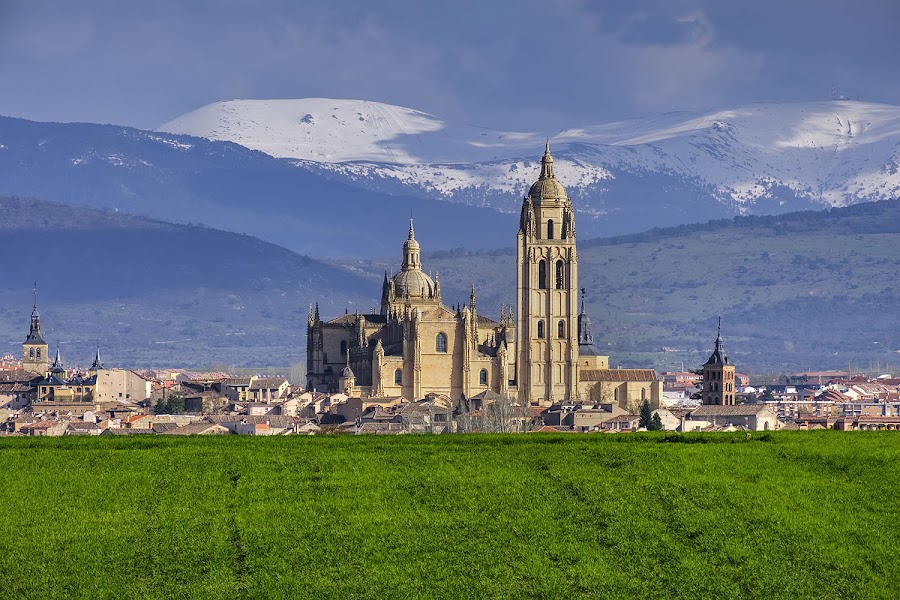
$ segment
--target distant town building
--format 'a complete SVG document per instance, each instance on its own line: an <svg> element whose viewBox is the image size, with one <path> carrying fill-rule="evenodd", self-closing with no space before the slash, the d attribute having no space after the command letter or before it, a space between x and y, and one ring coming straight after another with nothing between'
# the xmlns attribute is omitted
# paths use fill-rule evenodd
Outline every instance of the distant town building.
<svg viewBox="0 0 900 600"><path fill-rule="evenodd" d="M38 311L36 293L31 318L31 322L29 332L23 345L23 367L25 370L37 373L45 373L48 369L49 360L48 351L48 345L44 340L42 336L41 329L40 316Z"/></svg>
<svg viewBox="0 0 900 600"><path fill-rule="evenodd" d="M705 405L723 405L727 406L735 404L735 366L729 363L728 357L724 354L723 341L721 335L721 317L718 325L714 351L703 367L701 402Z"/></svg>

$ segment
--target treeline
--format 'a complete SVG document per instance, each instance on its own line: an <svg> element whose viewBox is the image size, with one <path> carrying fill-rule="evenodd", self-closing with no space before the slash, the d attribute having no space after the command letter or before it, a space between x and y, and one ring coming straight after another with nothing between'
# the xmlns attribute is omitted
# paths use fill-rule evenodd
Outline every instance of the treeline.
<svg viewBox="0 0 900 600"><path fill-rule="evenodd" d="M476 249L476 250L460 247L451 249L434 251L428 254L427 258L441 259L446 258L454 258L474 256L515 256L515 248Z"/></svg>
<svg viewBox="0 0 900 600"><path fill-rule="evenodd" d="M687 224L670 227L658 227L639 233L592 239L579 242L580 247L592 247L654 242L704 233L733 229L767 229L782 235L810 232L829 233L822 223L833 221L833 234L878 233L900 233L900 200L883 200L827 209L799 211L777 215L754 215L738 216L728 219L715 219L703 223ZM427 257L436 259L478 256L515 256L515 248L475 249L459 247L431 252Z"/></svg>
<svg viewBox="0 0 900 600"><path fill-rule="evenodd" d="M788 234L814 231L826 233L822 225L830 220L834 222L834 233L846 234L861 233L900 233L900 200L886 200L875 202L867 202L845 207L832 208L819 211L812 210L800 211L778 215L755 215L737 216L730 219L718 219L700 223L661 228L654 228L641 233L593 239L580 242L581 247L609 246L633 243L643 243L654 242L672 238L685 237L701 233L733 229L763 228L772 230L777 234Z"/></svg>

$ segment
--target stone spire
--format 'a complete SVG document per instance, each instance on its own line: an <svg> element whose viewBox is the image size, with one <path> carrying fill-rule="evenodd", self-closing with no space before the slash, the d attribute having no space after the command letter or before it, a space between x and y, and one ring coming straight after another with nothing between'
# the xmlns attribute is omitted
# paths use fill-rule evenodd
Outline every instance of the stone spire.
<svg viewBox="0 0 900 600"><path fill-rule="evenodd" d="M404 256L402 266L402 271L417 270L421 270L421 266L420 247L414 236L413 221L411 217L409 227L408 238L404 244L403 249Z"/></svg>
<svg viewBox="0 0 900 600"><path fill-rule="evenodd" d="M350 352L348 346L346 353L346 359L345 366L342 372L342 377L353 377L354 375L352 370L350 366L349 356Z"/></svg>
<svg viewBox="0 0 900 600"><path fill-rule="evenodd" d="M593 338L591 328L591 322L585 311L585 296L586 292L585 288L581 288L581 310L578 316L578 341L580 348L580 353L585 354L583 347L593 345Z"/></svg>
<svg viewBox="0 0 900 600"><path fill-rule="evenodd" d="M553 166L553 159L549 147L549 138L546 140L545 151L542 157L541 162L542 166L541 170L540 179L555 179L555 176Z"/></svg>
<svg viewBox="0 0 900 600"><path fill-rule="evenodd" d="M721 318L719 315L717 329L717 336L715 342L715 349L713 353L705 364L708 365L723 365L728 363L727 358L725 355L723 347L723 340L721 336Z"/></svg>
<svg viewBox="0 0 900 600"><path fill-rule="evenodd" d="M55 358L49 370L51 374L55 375L61 379L65 380L65 373L66 373L61 357L60 349L58 343L57 345Z"/></svg>
<svg viewBox="0 0 900 600"><path fill-rule="evenodd" d="M100 357L100 346L98 341L94 359L89 371L96 372L103 369L103 364Z"/></svg>
<svg viewBox="0 0 900 600"><path fill-rule="evenodd" d="M33 310L31 314L30 330L25 342L27 344L43 344L47 343L43 340L41 332L40 316L37 304L37 288L35 282L34 289L34 297Z"/></svg>

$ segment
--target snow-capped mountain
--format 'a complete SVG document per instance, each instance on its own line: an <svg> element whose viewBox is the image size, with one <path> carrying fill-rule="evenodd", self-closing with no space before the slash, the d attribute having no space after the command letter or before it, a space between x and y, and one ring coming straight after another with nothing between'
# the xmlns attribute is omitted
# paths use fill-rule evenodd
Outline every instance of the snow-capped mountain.
<svg viewBox="0 0 900 600"><path fill-rule="evenodd" d="M687 203L716 204L725 212L773 212L810 205L838 206L862 201L900 197L900 107L853 100L787 104L760 104L706 112L680 112L562 131L550 136L557 172L583 213L603 216L640 208L622 203L646 203L645 210ZM517 210L517 203L536 174L545 134L538 132L508 132L450 123L416 110L367 101L316 99L288 100L234 100L210 104L163 125L159 130L234 142L281 158L294 159L297 165L364 187L486 205L504 211Z"/></svg>
<svg viewBox="0 0 900 600"><path fill-rule="evenodd" d="M385 194L329 179L263 153L232 143L114 126L83 123L43 123L0 116L0 195L37 198L70 205L119 211L177 223L195 223L239 233L247 233L303 254L329 257L397 254L406 235L410 213L414 211L422 236L428 236L427 251L458 247L489 248L512 243L517 219L493 210L418 197ZM496 231L507 231L507 237L497 239Z"/></svg>

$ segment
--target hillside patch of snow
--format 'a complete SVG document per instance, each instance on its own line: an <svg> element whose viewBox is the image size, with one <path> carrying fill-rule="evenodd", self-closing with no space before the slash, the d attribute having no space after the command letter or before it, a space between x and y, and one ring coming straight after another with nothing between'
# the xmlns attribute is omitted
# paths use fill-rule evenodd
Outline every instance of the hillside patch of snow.
<svg viewBox="0 0 900 600"><path fill-rule="evenodd" d="M680 112L565 130L550 138L560 180L571 190L586 189L619 174L663 173L714 190L721 202L742 204L768 197L776 187L790 189L796 196L831 205L843 205L863 199L897 198L900 184L900 107L855 101L829 101L791 104L762 104L711 111ZM446 198L465 191L520 195L536 176L545 136L535 132L511 132L448 123L421 111L369 101L313 98L293 100L234 100L207 105L163 125L158 131L231 141L280 158L292 158L305 167L315 165L317 169L361 186L391 180L398 186L412 186L432 196Z"/></svg>

